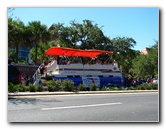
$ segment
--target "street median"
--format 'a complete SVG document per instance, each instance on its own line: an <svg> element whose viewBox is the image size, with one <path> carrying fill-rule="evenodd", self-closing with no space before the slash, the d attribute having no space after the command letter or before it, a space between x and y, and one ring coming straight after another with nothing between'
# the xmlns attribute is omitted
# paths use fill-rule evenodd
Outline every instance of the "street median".
<svg viewBox="0 0 166 129"><path fill-rule="evenodd" d="M72 95L81 94L79 95L84 94L88 94L86 95L91 94L113 94L117 93L115 94L120 93L147 93L156 92L157 94L158 90L120 90L118 91L86 91L66 92L60 91L62 92L46 92L48 91L44 92L22 92L8 93L8 98L18 97L31 96L41 96L56 95Z"/></svg>

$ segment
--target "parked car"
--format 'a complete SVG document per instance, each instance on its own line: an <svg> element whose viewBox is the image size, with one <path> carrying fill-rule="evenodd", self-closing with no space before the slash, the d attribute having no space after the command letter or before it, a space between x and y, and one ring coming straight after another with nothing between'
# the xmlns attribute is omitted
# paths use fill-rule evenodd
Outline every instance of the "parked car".
<svg viewBox="0 0 166 129"><path fill-rule="evenodd" d="M8 67L8 82L13 82L11 83L17 84L21 82L21 75L18 69L16 69L18 68L14 66L9 64Z"/></svg>

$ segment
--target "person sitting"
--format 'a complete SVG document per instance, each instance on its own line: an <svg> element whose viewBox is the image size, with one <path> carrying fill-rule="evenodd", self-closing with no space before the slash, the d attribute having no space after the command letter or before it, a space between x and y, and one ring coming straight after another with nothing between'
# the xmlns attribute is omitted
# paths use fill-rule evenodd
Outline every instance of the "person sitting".
<svg viewBox="0 0 166 129"><path fill-rule="evenodd" d="M86 63L89 65L92 63L89 61Z"/></svg>
<svg viewBox="0 0 166 129"><path fill-rule="evenodd" d="M39 67L40 71L40 74L43 75L44 73L45 68L46 64L46 63L43 59L43 61Z"/></svg>
<svg viewBox="0 0 166 129"><path fill-rule="evenodd" d="M69 61L68 60L67 65L70 65L71 62Z"/></svg>
<svg viewBox="0 0 166 129"><path fill-rule="evenodd" d="M110 63L107 61L105 61L104 64L107 65Z"/></svg>
<svg viewBox="0 0 166 129"><path fill-rule="evenodd" d="M53 69L53 67L55 67L57 63L55 59L53 58L45 67L45 71L47 72Z"/></svg>
<svg viewBox="0 0 166 129"><path fill-rule="evenodd" d="M114 68L115 71L118 67L118 64L115 59L113 62Z"/></svg>
<svg viewBox="0 0 166 129"><path fill-rule="evenodd" d="M98 59L96 59L96 64L101 64L101 61Z"/></svg>
<svg viewBox="0 0 166 129"><path fill-rule="evenodd" d="M75 56L73 62L75 64L79 63L78 62L78 60Z"/></svg>
<svg viewBox="0 0 166 129"><path fill-rule="evenodd" d="M63 58L60 64L61 65L67 65L65 58L64 60Z"/></svg>
<svg viewBox="0 0 166 129"><path fill-rule="evenodd" d="M55 59L51 59L51 61L44 67L49 67L50 66L54 63Z"/></svg>

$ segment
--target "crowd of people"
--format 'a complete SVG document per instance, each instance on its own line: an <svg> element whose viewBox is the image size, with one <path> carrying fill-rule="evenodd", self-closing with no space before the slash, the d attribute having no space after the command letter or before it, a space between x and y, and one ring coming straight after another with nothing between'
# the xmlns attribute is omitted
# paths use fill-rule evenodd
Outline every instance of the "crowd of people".
<svg viewBox="0 0 166 129"><path fill-rule="evenodd" d="M157 79L153 77L149 77L146 81L144 78L132 78L128 79L130 78L125 78L125 85L126 87L130 86L134 86L135 87L141 84L146 83L154 83L158 80Z"/></svg>
<svg viewBox="0 0 166 129"><path fill-rule="evenodd" d="M48 64L47 64L45 60L43 60L39 67L41 75L43 75L46 70L47 72L47 67L49 67L50 66L52 61L55 60L57 60L58 64L61 65L68 65L72 63L73 64L78 64L81 62L77 59L79 58L74 57L72 61L68 60L68 61L64 58L59 58L58 60L53 58ZM106 60L103 64L101 60L97 59L94 60L92 62L92 60L87 62L86 64L90 64L88 65L92 64L103 65L108 65L112 63L110 63L107 61ZM118 65L116 61L114 60L113 59L113 64L114 68L118 68Z"/></svg>
<svg viewBox="0 0 166 129"><path fill-rule="evenodd" d="M91 64L104 65L112 65L113 63L113 66L117 68L118 66L118 64L116 60L112 60L114 61L112 63L106 60L105 62L104 60L104 62L98 59L95 59L95 61L88 61L87 64Z"/></svg>

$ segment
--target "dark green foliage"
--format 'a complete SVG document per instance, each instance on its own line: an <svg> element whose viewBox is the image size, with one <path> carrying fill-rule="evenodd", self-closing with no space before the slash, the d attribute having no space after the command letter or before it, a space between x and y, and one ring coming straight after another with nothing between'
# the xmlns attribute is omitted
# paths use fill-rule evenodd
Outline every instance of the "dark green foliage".
<svg viewBox="0 0 166 129"><path fill-rule="evenodd" d="M112 39L109 44L111 44L111 49L114 53L113 58L116 59L116 60L119 65L119 69L121 65L123 76L128 77L126 76L130 75L130 72L129 71L132 66L132 62L134 58L136 58L139 54L139 52L132 49L136 44L136 42L133 38L123 37L116 37Z"/></svg>
<svg viewBox="0 0 166 129"><path fill-rule="evenodd" d="M49 92L53 92L54 90L54 86L50 85L49 86L48 84L47 89Z"/></svg>
<svg viewBox="0 0 166 129"><path fill-rule="evenodd" d="M55 80L49 80L47 83L46 81L47 89L50 93L52 91L56 91L60 90L60 88L62 84L62 82L58 80L54 81Z"/></svg>
<svg viewBox="0 0 166 129"><path fill-rule="evenodd" d="M55 80L51 80L46 83L47 85L46 90L50 92L59 91L57 90L66 91L74 91L74 82L69 80L59 81L60 80L54 81ZM14 84L9 82L8 85L8 92L23 92L27 91L34 92L42 92L43 90L43 89L42 85L37 85L29 84L29 86L22 86L20 82L20 84ZM127 89L129 90L158 90L158 84L156 83L143 83L143 84L136 86L137 87L131 86ZM102 91L111 91L124 90L126 89L122 86L119 87L115 86L109 87L103 86L101 90ZM86 91L87 89L85 85L81 84L78 87L78 91ZM93 84L91 85L89 90L92 91L96 91L97 89L96 90L96 86L97 85Z"/></svg>
<svg viewBox="0 0 166 129"><path fill-rule="evenodd" d="M18 92L25 92L26 88L25 90L25 86L22 86L21 84L16 86L18 87L16 88Z"/></svg>
<svg viewBox="0 0 166 129"><path fill-rule="evenodd" d="M50 80L46 82L46 85L49 86L54 86L55 85L55 81L54 80Z"/></svg>
<svg viewBox="0 0 166 129"><path fill-rule="evenodd" d="M101 90L104 91L110 91L110 88L105 86L103 86Z"/></svg>
<svg viewBox="0 0 166 129"><path fill-rule="evenodd" d="M150 85L145 86L146 88L146 90L153 90L153 87Z"/></svg>
<svg viewBox="0 0 166 129"><path fill-rule="evenodd" d="M128 90L157 90L158 88L158 84L152 83L144 83L140 85L139 85L136 87L130 86Z"/></svg>
<svg viewBox="0 0 166 129"><path fill-rule="evenodd" d="M13 83L9 82L8 83L8 92L14 92L14 87Z"/></svg>
<svg viewBox="0 0 166 129"><path fill-rule="evenodd" d="M29 91L32 92L36 92L36 86L32 84L30 84L29 87Z"/></svg>
<svg viewBox="0 0 166 129"><path fill-rule="evenodd" d="M9 18L8 21L8 45L14 47L15 49L15 53L16 51L15 55L16 59L15 60L17 64L18 60L19 52L18 49L19 51L19 47L21 47L25 46L25 44L23 40L24 39L25 27L24 23L23 22L18 20L14 20L11 18Z"/></svg>
<svg viewBox="0 0 166 129"><path fill-rule="evenodd" d="M54 80L50 80L46 82L48 92L49 91L50 92L54 91L55 87L55 81Z"/></svg>
<svg viewBox="0 0 166 129"><path fill-rule="evenodd" d="M36 91L39 92L41 92L43 89L42 85L37 85L36 87Z"/></svg>
<svg viewBox="0 0 166 129"><path fill-rule="evenodd" d="M137 88L133 86L131 86L127 89L130 90L136 90Z"/></svg>
<svg viewBox="0 0 166 129"><path fill-rule="evenodd" d="M26 91L26 87L21 85L21 83L19 84L14 84L9 82L8 85L8 92L25 92Z"/></svg>
<svg viewBox="0 0 166 129"><path fill-rule="evenodd" d="M39 44L38 45L38 59L41 60L46 60L44 61L49 60L46 58L49 58L45 55L45 51L49 48L51 48L49 46L41 43ZM30 52L29 57L30 58L33 60L34 63L35 59L35 48L32 48Z"/></svg>
<svg viewBox="0 0 166 129"><path fill-rule="evenodd" d="M42 22L39 21L33 21L28 23L28 27L31 31L31 35L29 36L33 37L31 39L31 43L32 41L35 45L35 64L37 64L37 59L38 55L40 56L38 53L38 46L41 42L47 44L47 43L51 38L51 34L49 30L48 30L46 25L40 23Z"/></svg>
<svg viewBox="0 0 166 129"><path fill-rule="evenodd" d="M103 86L104 87L100 90L105 91L111 91L109 90L113 91L116 90L114 91L119 90L124 90L126 89L122 86L118 87L117 86L113 86L109 87Z"/></svg>
<svg viewBox="0 0 166 129"><path fill-rule="evenodd" d="M73 91L74 86L74 82L69 80L65 80L61 82L61 87L60 85L61 90L66 91Z"/></svg>
<svg viewBox="0 0 166 129"><path fill-rule="evenodd" d="M54 84L55 88L54 86L55 90L54 88L55 91L60 90L61 82L60 80L56 80Z"/></svg>
<svg viewBox="0 0 166 129"><path fill-rule="evenodd" d="M125 90L125 89L122 85L121 87L120 85L119 90Z"/></svg>
<svg viewBox="0 0 166 129"><path fill-rule="evenodd" d="M133 59L133 63L131 68L130 71L135 78L143 78L141 77L148 78L152 76L156 76L154 77L158 78L158 42L156 42L156 44L152 46L153 47L146 49L148 50L148 54L146 55L141 54L135 58Z"/></svg>
<svg viewBox="0 0 166 129"><path fill-rule="evenodd" d="M118 90L118 87L114 86L110 87L110 89L111 91Z"/></svg>
<svg viewBox="0 0 166 129"><path fill-rule="evenodd" d="M90 87L90 91L96 91L96 85L95 84L91 84Z"/></svg>
<svg viewBox="0 0 166 129"><path fill-rule="evenodd" d="M86 91L86 86L83 84L79 84L78 89L80 91Z"/></svg>
<svg viewBox="0 0 166 129"><path fill-rule="evenodd" d="M158 84L154 83L151 83L149 84L152 89L154 90L158 90Z"/></svg>

